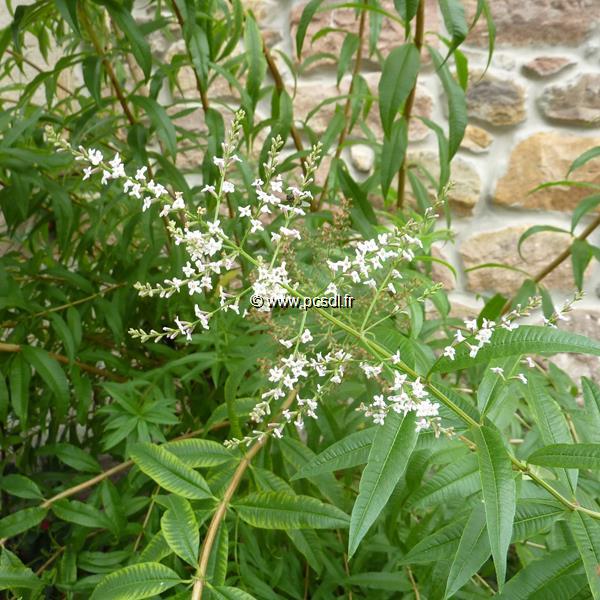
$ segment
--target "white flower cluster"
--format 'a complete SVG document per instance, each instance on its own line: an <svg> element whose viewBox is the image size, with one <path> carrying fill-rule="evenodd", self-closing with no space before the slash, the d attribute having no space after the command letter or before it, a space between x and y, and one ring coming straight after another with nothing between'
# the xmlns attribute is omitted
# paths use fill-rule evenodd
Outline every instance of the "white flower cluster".
<svg viewBox="0 0 600 600"><path fill-rule="evenodd" d="M396 263L401 260L409 262L415 258L415 249L423 247L421 239L406 232L413 227L422 226L410 221L401 231L395 227L392 231L380 234L375 238L359 241L354 244L354 256L351 258L347 256L337 261L328 260L327 264L337 281L350 281L354 284L362 284L373 289L377 289L376 272L381 272L392 263ZM396 268L391 268L390 275L392 279L403 279L401 274ZM387 281L388 290L396 294L396 290L392 281ZM425 223L434 218L433 213L430 209L426 215ZM337 287L330 288L331 293L338 294Z"/></svg>
<svg viewBox="0 0 600 600"><path fill-rule="evenodd" d="M405 415L413 410L416 414L417 419L416 430L420 431L433 426L437 433L437 426L439 422L439 403L432 401L429 397L424 385L419 377L412 381L408 380L407 376L395 370L393 383L389 387L389 393L375 395L371 404L367 405L362 404L358 409L364 412L366 417L371 417L375 424L384 425L387 414L392 410ZM361 364L363 371L368 372L365 365ZM384 365L377 367L380 372Z"/></svg>
<svg viewBox="0 0 600 600"><path fill-rule="evenodd" d="M487 344L491 342L493 334L497 327L510 331L518 329L519 325L515 320L519 318L530 314L531 309L535 308L539 305L540 299L534 296L525 307L520 306L501 317L499 326L493 321L483 318L481 326L479 326L476 319L464 319L465 330L458 329L455 333L454 342L443 349L443 356L455 361L456 351L456 347L463 342L467 344L469 348L469 356L474 359L480 350Z"/></svg>
<svg viewBox="0 0 600 600"><path fill-rule="evenodd" d="M269 312L273 302L284 299L287 295L286 286L290 286L291 282L287 273L285 260L280 265L276 267L267 266L262 264L258 266L258 271L256 279L252 286L253 293L263 298L265 302L259 310L265 312Z"/></svg>

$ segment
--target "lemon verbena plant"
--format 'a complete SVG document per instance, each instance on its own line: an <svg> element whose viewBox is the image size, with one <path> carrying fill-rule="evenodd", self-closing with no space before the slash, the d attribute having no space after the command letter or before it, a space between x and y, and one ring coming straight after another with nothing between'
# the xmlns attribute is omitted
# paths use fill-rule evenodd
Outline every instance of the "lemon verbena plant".
<svg viewBox="0 0 600 600"><path fill-rule="evenodd" d="M480 17L486 20L491 59L495 32L488 2L479 0L469 13L459 0L372 0L350 3L306 2L295 25L293 58L271 44L276 32L263 30L261 3L236 0L111 1L35 0L9 8L13 21L0 32L0 324L0 590L7 598L257 600L553 598L600 598L600 484L600 388L597 381L560 370L550 358L564 352L600 355L600 342L562 330L578 292L558 310L540 280L572 253L578 289L595 248L586 241L598 219L513 298L485 295L482 310L462 315L440 282L439 268L460 276L431 250L436 242L452 243L452 164L468 122L469 57L459 49ZM341 95L316 104L300 119L296 94L315 63L333 60ZM422 70L438 78L449 115L445 126L412 114ZM435 174L407 150L416 118L435 135L438 151ZM359 141L373 150L373 170L361 175L347 166L348 147ZM331 34L343 37L339 55L306 53L307 45ZM398 33L398 43L383 56L377 43L384 23ZM445 34L429 32L425 20L433 6L443 20ZM574 212L573 228L599 201L591 197ZM328 11L336 11L336 28L315 26ZM60 57L50 67L28 50ZM362 66L381 72L376 86ZM578 159L573 168L598 154L595 148Z"/></svg>
<svg viewBox="0 0 600 600"><path fill-rule="evenodd" d="M130 335L142 343L201 343L205 334L225 326L219 316L228 314L269 337L273 346L269 357L249 364L233 385L246 390L247 404L228 394L225 408L232 435L224 440L219 461L238 465L216 488L191 467L204 465L203 453L208 447L192 439L157 447L148 442L128 444L128 451L137 467L170 495L159 533L175 554L196 568L188 582L196 599L207 589L219 594L243 594L228 586L215 586L209 570L218 536L231 516L256 528L289 530L349 528L347 558L354 557L367 533L402 488L401 481L413 481L418 462L453 448L461 459L441 470L428 484L416 485L407 502L409 507L455 498L458 491L472 488L461 479L479 473L483 506L474 500L450 570L446 595L465 585L491 554L499 587L506 576L508 550L517 512L518 489L524 490L525 511L572 510L583 527L595 527L599 512L574 500L574 475L549 481L534 467L511 452L491 417L507 412L494 405L510 392L527 398L535 416L555 405L544 382L545 369L530 353L582 350L598 352L597 343L556 329L573 302L543 320L543 326L521 324L542 302L537 296L492 319L482 315L457 323L438 336L431 348L408 342L429 305L444 312L442 286L427 279L417 267L433 241L447 234L436 229L443 198L422 213L386 219L366 236L352 231L343 206L333 227L311 228L311 189L319 158L319 143L307 155L302 176L285 181L278 171L282 140L274 137L261 176L253 177L250 194L232 200L244 161L237 152L245 113L238 111L218 156L211 158L220 172L215 184L202 187L203 200L191 210L180 192L172 193L148 177L145 167L128 174L119 155L109 158L96 149L74 149L49 130L49 138L84 164L84 179L99 177L104 187L113 181L142 211L153 210L155 218L163 218L172 243L185 249L178 271L156 273L156 281L135 283L140 298L184 296L180 313L160 329L131 328ZM268 471L255 473L256 489L235 499L246 472L253 473L252 459L264 446L276 453L296 453L294 478L328 482L324 491L328 502L295 492L285 480ZM534 453L543 464L570 466L596 449L592 444L551 445ZM330 473L366 462L350 511L339 482ZM101 598L145 569L163 569L148 563L123 569L101 581L94 594ZM453 384L441 375L458 370L480 372L477 407L469 402L460 378ZM348 425L352 431L321 452L313 455L304 444L327 437L328 429ZM198 532L198 506L210 523L201 544ZM176 571L169 570L170 585L185 584ZM304 554L307 542L291 537L292 543ZM332 421L332 403L337 403L342 412ZM352 298L352 304L335 305L338 298ZM224 561L222 582L229 577Z"/></svg>

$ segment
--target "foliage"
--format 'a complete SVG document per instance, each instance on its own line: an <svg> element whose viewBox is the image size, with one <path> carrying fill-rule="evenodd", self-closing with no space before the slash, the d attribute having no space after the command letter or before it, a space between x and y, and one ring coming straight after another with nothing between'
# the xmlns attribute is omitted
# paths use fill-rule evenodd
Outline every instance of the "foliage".
<svg viewBox="0 0 600 600"><path fill-rule="evenodd" d="M292 93L279 72L281 63L297 78L311 63L300 59L315 12L332 8L319 0L307 3L296 34L297 59L270 54L255 16L237 0L149 2L149 18L139 19L130 2L42 0L18 7L0 38L3 65L0 158L0 206L5 223L0 262L0 439L2 443L0 588L10 597L141 598L464 598L600 597L598 479L600 460L600 387L590 380L575 381L544 358L559 351L600 355L600 343L556 328L570 304L557 311L529 280L515 299L491 297L478 318L464 322L450 316L446 292L431 279L431 244L453 234L439 225L441 212L450 223L447 195L452 162L466 127L466 59L459 49L471 26L459 0L439 0L448 33L447 51L427 47L449 106L449 130L426 120L438 138L440 174L417 173L405 156L415 87L424 58L423 1L396 0L391 14L376 0L352 4L359 30L347 30L337 77L350 73L352 82L322 136L294 118ZM341 154L363 131L377 154L374 174L360 182L346 168ZM174 97L181 69L193 74L202 115L201 130L190 134L178 121L193 112ZM408 36L383 60L374 45L383 18L403 21ZM268 307L269 302L338 296L355 298L352 309ZM19 85L10 81L17 70L36 70L27 48L33 39L43 57L59 46L60 60ZM186 49L169 63L154 56L149 39L176 31ZM379 90L369 90L359 72L363 51L383 65ZM210 89L223 77L238 97L234 107L215 103ZM375 139L365 123L370 110L381 115L385 139ZM203 162L186 174L178 161L186 151L201 151ZM492 52L494 31L486 1L479 0L476 18L486 17ZM592 196L574 213L573 226L598 203ZM571 252L583 278L581 239ZM596 148L576 161L573 170L597 154ZM77 74L67 87L61 74L71 69ZM407 180L415 205L404 202ZM532 314L533 324L519 326L520 317ZM271 105L269 119L259 117L264 105Z"/></svg>

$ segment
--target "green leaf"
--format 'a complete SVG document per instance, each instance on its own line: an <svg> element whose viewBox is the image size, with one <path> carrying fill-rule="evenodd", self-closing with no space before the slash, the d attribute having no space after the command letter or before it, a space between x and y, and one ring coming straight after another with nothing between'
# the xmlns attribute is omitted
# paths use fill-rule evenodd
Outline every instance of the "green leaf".
<svg viewBox="0 0 600 600"><path fill-rule="evenodd" d="M392 126L399 111L403 106L416 83L420 65L420 55L415 45L410 43L401 45L390 52L383 65L381 77L379 83L379 107L382 125L384 132L389 138L392 134Z"/></svg>
<svg viewBox="0 0 600 600"><path fill-rule="evenodd" d="M124 4L117 3L112 0L94 0L98 3L104 5L119 28L125 35L130 44L132 53L140 67L147 82L150 77L152 65L152 57L150 47L143 33L130 13L126 9Z"/></svg>
<svg viewBox="0 0 600 600"><path fill-rule="evenodd" d="M81 64L84 82L91 96L96 102L97 104L101 104L102 100L101 94L102 82L102 59L97 56L87 56Z"/></svg>
<svg viewBox="0 0 600 600"><path fill-rule="evenodd" d="M416 15L418 8L420 0L394 0L394 5L397 11L400 15L402 19L405 23L405 27L408 28L410 22Z"/></svg>
<svg viewBox="0 0 600 600"><path fill-rule="evenodd" d="M81 36L77 14L77 0L55 0L56 5L61 15L75 33L79 36Z"/></svg>
<svg viewBox="0 0 600 600"><path fill-rule="evenodd" d="M217 586L215 587L211 587L211 591L216 600L256 600L253 596L246 592L238 588L227 586Z"/></svg>
<svg viewBox="0 0 600 600"><path fill-rule="evenodd" d="M247 84L248 94L252 99L255 106L258 101L261 85L265 77L267 66L262 47L263 44L261 34L255 19L250 15L246 13L246 24L244 38L245 52L245 56L248 63Z"/></svg>
<svg viewBox="0 0 600 600"><path fill-rule="evenodd" d="M506 585L502 593L495 597L499 600L530 600L534 598L544 599L549 598L560 598L560 595L556 596L546 595L545 590L549 592L553 582L561 576L572 572L581 564L577 548L564 548L545 553L541 559L531 562L516 574Z"/></svg>
<svg viewBox="0 0 600 600"><path fill-rule="evenodd" d="M175 571L159 563L147 562L133 565L126 567L108 575L96 586L90 600L137 600L155 596L177 585L181 580Z"/></svg>
<svg viewBox="0 0 600 600"><path fill-rule="evenodd" d="M113 525L107 514L92 505L75 500L70 501L64 499L56 501L52 505L52 510L57 517L62 520L89 528L112 529Z"/></svg>
<svg viewBox="0 0 600 600"><path fill-rule="evenodd" d="M578 290L582 289L584 281L584 277L585 271L593 255L591 246L584 240L575 239L571 246L571 259L573 271L573 276Z"/></svg>
<svg viewBox="0 0 600 600"><path fill-rule="evenodd" d="M595 520L589 516L579 511L572 511L570 518L570 525L580 554L584 565L587 577L594 600L600 600L600 524Z"/></svg>
<svg viewBox="0 0 600 600"><path fill-rule="evenodd" d="M449 573L444 598L452 597L477 572L490 556L490 544L486 528L486 517L484 505L477 505L473 510L467 522Z"/></svg>
<svg viewBox="0 0 600 600"><path fill-rule="evenodd" d="M131 96L131 101L137 106L143 109L150 119L159 137L164 143L168 152L172 155L176 155L177 141L176 130L165 109L154 99L150 97L138 96Z"/></svg>
<svg viewBox="0 0 600 600"><path fill-rule="evenodd" d="M464 8L460 0L439 0L439 4L446 29L451 36L451 42L448 54L449 55L464 41L468 32L468 26L466 21Z"/></svg>
<svg viewBox="0 0 600 600"><path fill-rule="evenodd" d="M296 32L296 54L298 59L301 59L302 50L307 30L315 13L322 2L322 0L310 0L304 8Z"/></svg>
<svg viewBox="0 0 600 600"><path fill-rule="evenodd" d="M504 446L502 438L498 431L486 426L473 429L474 439L477 446L487 526L491 550L497 575L498 586L501 591L505 579L507 554L511 539L514 517L516 509L516 488L509 456Z"/></svg>
<svg viewBox="0 0 600 600"><path fill-rule="evenodd" d="M20 510L0 519L0 538L9 538L17 535L33 527L36 527L44 518L48 510L40 507L33 507Z"/></svg>
<svg viewBox="0 0 600 600"><path fill-rule="evenodd" d="M195 515L188 501L177 496L172 496L170 500L172 508L167 509L161 519L161 529L165 539L174 553L191 565L196 567L199 544L199 530Z"/></svg>
<svg viewBox="0 0 600 600"><path fill-rule="evenodd" d="M405 417L391 410L386 417L384 425L380 427L376 433L366 466L363 472L359 486L359 493L352 511L349 538L349 556L354 554L360 542L385 506L396 485L404 473L407 464L418 437L415 413L410 411Z"/></svg>
<svg viewBox="0 0 600 600"><path fill-rule="evenodd" d="M291 480L310 477L338 470L350 468L367 462L372 443L377 429L375 426L370 428L350 434L327 448L298 470Z"/></svg>
<svg viewBox="0 0 600 600"><path fill-rule="evenodd" d="M74 445L66 443L48 444L39 451L42 456L55 456L64 463L77 471L93 473L97 473L101 472L101 467L97 460L92 456L82 449Z"/></svg>
<svg viewBox="0 0 600 600"><path fill-rule="evenodd" d="M210 440L200 439L187 439L167 443L163 445L166 450L175 456L187 466L193 468L206 467L208 468L220 465L235 459L231 451L229 450L220 443Z"/></svg>
<svg viewBox="0 0 600 600"><path fill-rule="evenodd" d="M592 436L592 441L600 443L600 388L593 380L583 377L582 380L582 387L585 406L585 412L589 425L589 429Z"/></svg>
<svg viewBox="0 0 600 600"><path fill-rule="evenodd" d="M580 469L600 469L600 444L587 444L583 443L575 444L567 444L565 443L546 446L534 452L528 457L527 462L537 465L551 467L558 467Z"/></svg>
<svg viewBox="0 0 600 600"><path fill-rule="evenodd" d="M571 224L571 233L573 233L576 227L585 214L597 208L600 204L600 195L593 195L585 198L580 202L574 210L572 215Z"/></svg>
<svg viewBox="0 0 600 600"><path fill-rule="evenodd" d="M30 366L23 356L19 352L12 361L9 373L9 385L12 407L15 414L19 419L23 428L26 426L28 417L29 393L29 384L31 376Z"/></svg>
<svg viewBox="0 0 600 600"><path fill-rule="evenodd" d="M205 480L199 473L188 467L178 458L163 448L147 443L139 443L134 446L130 453L132 459L143 472L168 491L189 499L200 499L211 498L212 494Z"/></svg>
<svg viewBox="0 0 600 600"><path fill-rule="evenodd" d="M40 348L29 346L23 346L21 351L25 359L32 365L54 394L56 401L56 413L58 418L64 417L67 412L69 404L69 388L68 381L64 372L57 361L49 356L47 352Z"/></svg>
<svg viewBox="0 0 600 600"><path fill-rule="evenodd" d="M352 33L350 33L345 36L339 56L338 60L336 84L338 87L348 67L353 56L357 51L359 44L359 39L357 35Z"/></svg>
<svg viewBox="0 0 600 600"><path fill-rule="evenodd" d="M567 178L574 171L580 168L593 159L600 156L600 146L597 146L586 151L574 160L569 169L567 173Z"/></svg>
<svg viewBox="0 0 600 600"><path fill-rule="evenodd" d="M8 388L4 374L0 372L0 422L4 422L7 416L9 407L9 393Z"/></svg>
<svg viewBox="0 0 600 600"><path fill-rule="evenodd" d="M472 454L468 454L455 460L437 473L428 481L419 488L408 499L408 506L421 508L446 504L452 499L468 497L480 490L480 482L477 457Z"/></svg>
<svg viewBox="0 0 600 600"><path fill-rule="evenodd" d="M531 538L539 532L549 529L556 522L558 518L564 516L565 510L560 504L547 500L535 499L523 499L518 501L513 526L512 542L521 541Z"/></svg>
<svg viewBox="0 0 600 600"><path fill-rule="evenodd" d="M472 28L476 25L482 13L485 16L488 36L488 58L484 72L487 72L491 64L495 46L496 32L496 28L488 0L478 0L476 12L474 19L470 27Z"/></svg>
<svg viewBox="0 0 600 600"><path fill-rule="evenodd" d="M562 228L548 225L536 225L528 228L520 237L518 243L518 252L522 259L524 258L521 252L521 248L523 243L530 237L538 233L547 231L561 233L569 234L569 231Z"/></svg>
<svg viewBox="0 0 600 600"><path fill-rule="evenodd" d="M497 328L494 333L490 343L481 348L474 358L469 357L469 347L464 343L460 344L457 348L455 361L445 358L440 359L432 368L432 372L450 372L477 365L487 363L493 358L498 358L526 354L554 354L564 352L571 352L600 356L600 342L587 337L548 327L524 325L513 331Z"/></svg>
<svg viewBox="0 0 600 600"><path fill-rule="evenodd" d="M493 359L489 364L481 381L477 391L477 405L482 415L487 414L492 407L506 385L505 379L491 370L493 368L503 368L505 378L509 378L520 363L520 354L506 358Z"/></svg>
<svg viewBox="0 0 600 600"><path fill-rule="evenodd" d="M427 46L448 100L449 128L448 138L449 148L449 161L453 158L459 148L464 135L468 120L466 99L464 91L454 78L438 52L433 47Z"/></svg>
<svg viewBox="0 0 600 600"><path fill-rule="evenodd" d="M450 555L454 554L464 530L467 518L466 516L459 516L433 533L420 540L416 545L412 547L402 561L403 564L425 564L438 561L447 560Z"/></svg>
<svg viewBox="0 0 600 600"><path fill-rule="evenodd" d="M42 494L37 484L23 475L15 474L10 474L0 478L0 488L8 493L8 494L22 498L29 499L38 500L42 498Z"/></svg>
<svg viewBox="0 0 600 600"><path fill-rule="evenodd" d="M380 169L381 185L384 198L387 197L389 189L394 177L399 171L404 160L408 143L408 129L406 120L403 117L394 122L389 138L385 135L382 149Z"/></svg>
<svg viewBox="0 0 600 600"><path fill-rule="evenodd" d="M301 529L344 528L349 526L349 517L337 507L323 503L316 499L308 496L292 495L282 492L260 492L251 494L237 502L234 507L241 519L255 527L270 529Z"/></svg>
<svg viewBox="0 0 600 600"><path fill-rule="evenodd" d="M572 444L572 439L567 421L559 405L552 397L544 379L535 373L531 372L528 377L528 385L526 391L526 400L533 414L535 422L540 432L543 443L547 446L558 444ZM559 473L560 478L568 485L574 494L577 484L578 474L576 470L566 470Z"/></svg>

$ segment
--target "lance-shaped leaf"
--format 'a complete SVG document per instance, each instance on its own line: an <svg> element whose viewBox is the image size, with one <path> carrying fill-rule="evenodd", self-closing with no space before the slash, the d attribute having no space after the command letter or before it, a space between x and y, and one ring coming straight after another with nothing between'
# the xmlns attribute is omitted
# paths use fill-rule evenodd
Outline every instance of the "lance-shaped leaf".
<svg viewBox="0 0 600 600"><path fill-rule="evenodd" d="M379 107L382 125L386 136L391 137L393 123L398 112L403 106L411 91L415 85L420 65L420 56L419 52L414 44L408 43L396 48L389 54L384 63L379 84Z"/></svg>
<svg viewBox="0 0 600 600"><path fill-rule="evenodd" d="M550 394L545 380L535 373L529 373L526 397L529 406L533 413L536 425L539 429L543 443L547 445L562 444L570 444L572 440L567 421L560 407ZM576 470L561 470L558 474L565 484L569 486L572 492L576 490L578 475Z"/></svg>
<svg viewBox="0 0 600 600"><path fill-rule="evenodd" d="M267 65L263 53L261 33L255 20L249 13L246 17L244 40L245 50L245 54L248 65L247 81L246 88L255 106L259 96L260 89L266 73Z"/></svg>
<svg viewBox="0 0 600 600"><path fill-rule="evenodd" d="M253 596L246 592L240 589L229 586L217 586L212 588L211 589L212 595L218 600L256 600Z"/></svg>
<svg viewBox="0 0 600 600"><path fill-rule="evenodd" d="M364 430L355 432L334 443L316 456L309 462L299 469L299 470L292 478L292 480L303 478L348 468L363 464L367 462L372 443L377 429L375 426Z"/></svg>
<svg viewBox="0 0 600 600"><path fill-rule="evenodd" d="M516 488L510 459L499 432L491 427L484 426L472 429L478 453L483 496L484 500L487 526L491 550L494 561L499 588L500 590L505 582L507 553L510 544L516 507Z"/></svg>
<svg viewBox="0 0 600 600"><path fill-rule="evenodd" d="M586 416L589 424L589 431L590 441L596 442L600 442L600 388L595 382L583 376L582 381L582 388L583 392Z"/></svg>
<svg viewBox="0 0 600 600"><path fill-rule="evenodd" d="M203 499L212 497L212 494L205 480L199 473L188 467L177 457L161 447L146 443L139 443L134 446L130 454L132 459L142 471L167 491L189 499Z"/></svg>
<svg viewBox="0 0 600 600"><path fill-rule="evenodd" d="M539 326L522 326L515 330L509 331L498 327L493 334L490 343L481 348L475 357L469 357L470 347L463 342L457 348L455 360L444 357L435 364L432 371L445 373L462 369L480 364L487 363L493 358L507 357L522 354L553 354L565 352L587 354L600 356L600 341L583 336L552 328Z"/></svg>
<svg viewBox="0 0 600 600"><path fill-rule="evenodd" d="M555 444L544 447L536 451L528 457L527 461L532 464L549 467L558 467L580 469L600 469L600 444L582 444Z"/></svg>
<svg viewBox="0 0 600 600"><path fill-rule="evenodd" d="M439 0L439 4L447 31L451 36L451 42L449 48L449 55L464 41L468 32L468 26L466 21L464 8L460 0Z"/></svg>
<svg viewBox="0 0 600 600"><path fill-rule="evenodd" d="M348 515L333 505L326 504L312 497L300 495L293 495L282 492L261 492L251 494L237 502L234 507L241 518L252 526L267 529L296 529L341 528L348 527L349 521Z"/></svg>
<svg viewBox="0 0 600 600"><path fill-rule="evenodd" d="M400 118L393 123L391 130L390 135L384 135L384 139L381 158L380 173L382 190L385 199L395 174L399 171L405 156L408 143L408 128L406 119Z"/></svg>
<svg viewBox="0 0 600 600"><path fill-rule="evenodd" d="M451 597L477 572L490 556L490 545L486 527L486 516L484 506L480 503L473 510L467 522L464 530L448 576L446 590L444 598Z"/></svg>
<svg viewBox="0 0 600 600"><path fill-rule="evenodd" d="M570 598L575 596L556 595L552 595L552 589L561 576L569 575L580 566L580 557L576 548L571 547L557 550L547 553L540 559L530 563L508 582L501 594L496 596L497 600L529 600L533 598Z"/></svg>
<svg viewBox="0 0 600 600"><path fill-rule="evenodd" d="M587 577L594 600L600 600L600 523L586 514L579 511L574 511L570 517L570 525L580 554L583 561Z"/></svg>
<svg viewBox="0 0 600 600"><path fill-rule="evenodd" d="M360 542L385 506L399 480L404 473L408 461L417 441L418 434L415 427L416 421L415 412L410 412L405 417L392 411L386 417L384 425L380 427L375 436L366 467L363 472L359 486L359 493L352 511L349 538L349 556L353 555Z"/></svg>
<svg viewBox="0 0 600 600"><path fill-rule="evenodd" d="M565 508L561 505L555 502L549 500L535 499L526 499L518 501L513 525L512 542L523 541L532 537L538 533L548 529L561 517L565 514Z"/></svg>
<svg viewBox="0 0 600 600"><path fill-rule="evenodd" d="M94 590L90 600L139 600L155 596L177 585L181 580L175 571L159 563L147 562L128 566L104 577Z"/></svg>
<svg viewBox="0 0 600 600"><path fill-rule="evenodd" d="M194 567L197 565L197 558L199 543L199 531L197 521L189 502L185 499L177 496L171 496L171 507L163 515L161 521L161 529L165 539L172 550L181 558Z"/></svg>
<svg viewBox="0 0 600 600"><path fill-rule="evenodd" d="M14 512L0 520L0 538L5 538L12 537L29 529L38 525L46 515L47 510L40 507L33 507Z"/></svg>
<svg viewBox="0 0 600 600"><path fill-rule="evenodd" d="M177 457L187 466L193 468L206 467L208 468L217 466L235 459L235 455L222 444L211 440L199 439L187 439L167 443L163 447L169 452Z"/></svg>

